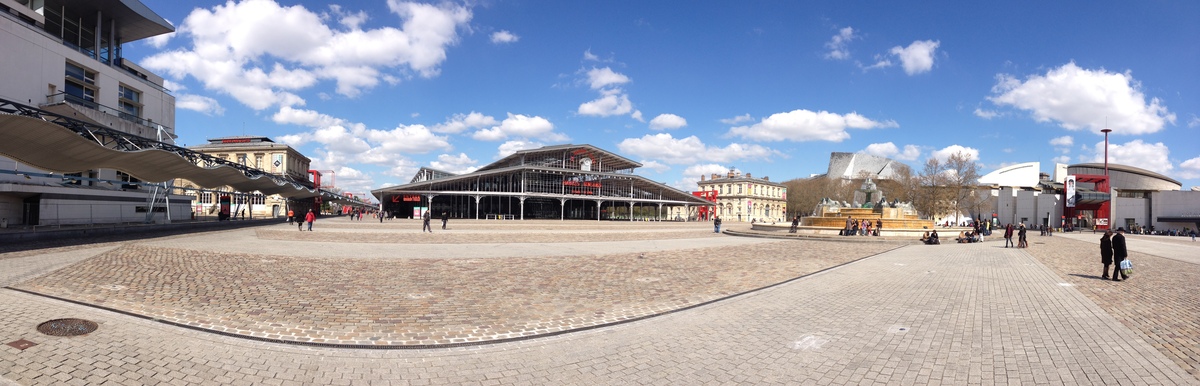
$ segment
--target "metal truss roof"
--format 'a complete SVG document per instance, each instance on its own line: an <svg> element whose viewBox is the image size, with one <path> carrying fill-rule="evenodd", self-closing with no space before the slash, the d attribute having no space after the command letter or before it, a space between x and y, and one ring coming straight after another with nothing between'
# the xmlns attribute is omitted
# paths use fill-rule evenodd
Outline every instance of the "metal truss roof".
<svg viewBox="0 0 1200 386"><path fill-rule="evenodd" d="M103 168L119 170L144 181L162 182L178 178L186 179L204 188L227 186L242 192L258 191L266 195L276 194L291 199L305 199L319 196L328 201L364 206L369 204L325 190L313 189L308 181L298 181L171 144L161 142L81 121L3 99L0 99L0 145L0 153L23 163L51 172L70 173Z"/></svg>

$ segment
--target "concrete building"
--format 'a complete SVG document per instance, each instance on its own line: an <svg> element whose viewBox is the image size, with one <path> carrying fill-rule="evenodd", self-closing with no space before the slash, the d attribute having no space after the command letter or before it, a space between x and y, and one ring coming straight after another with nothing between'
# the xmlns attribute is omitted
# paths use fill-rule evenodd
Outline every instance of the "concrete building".
<svg viewBox="0 0 1200 386"><path fill-rule="evenodd" d="M163 85L163 79L121 56L121 45L174 31L173 26L137 0L94 1L90 0L0 0L0 95L0 99L37 107L43 110L126 133L170 143L175 137L175 98ZM7 157L0 159L0 225L20 225L27 226L95 223L138 222L166 216L168 206L171 212L186 213L190 205L186 196L169 195L169 205L153 204L147 197L148 186L135 177L112 168L84 168L71 173L55 175ZM47 151L68 151L64 149L43 149Z"/></svg>
<svg viewBox="0 0 1200 386"><path fill-rule="evenodd" d="M883 157L862 153L832 152L830 158L828 170L825 176L831 178L838 178L846 180L862 179L864 175L874 179L895 179L896 168L905 167L902 163Z"/></svg>
<svg viewBox="0 0 1200 386"><path fill-rule="evenodd" d="M256 136L235 136L208 139L208 144L188 147L193 151L261 170L293 180L302 181L309 178L310 159L288 145L276 143L268 137ZM251 194L239 195L232 195L232 214L239 214L245 208L247 217L253 218L285 216L290 206L289 200L279 194L265 195L258 191ZM213 189L217 192L194 190L190 191L195 195L194 204L195 213L215 213L219 207L218 196L235 190L226 186ZM200 189L201 187L190 181L180 180L179 187Z"/></svg>
<svg viewBox="0 0 1200 386"><path fill-rule="evenodd" d="M790 221L787 217L787 189L783 184L770 181L769 177L755 178L749 173L744 174L732 169L726 175L714 174L707 180L703 175L698 183L700 192L712 192L707 195L716 199L715 214L721 216L722 220L732 222L779 222Z"/></svg>
<svg viewBox="0 0 1200 386"><path fill-rule="evenodd" d="M1084 229L1124 228L1128 230L1158 231L1192 229L1200 228L1200 191L1181 191L1181 184L1172 178L1150 171L1126 165L1108 164L1106 176L1104 163L1086 163L1069 165L1057 164L1053 178L1039 173L1039 163L1031 162L1001 168L979 178L980 185L990 186L996 198L995 215L1000 224L1008 223L1045 224L1056 228L1069 227ZM1074 192L1069 201L1062 198L1072 184Z"/></svg>

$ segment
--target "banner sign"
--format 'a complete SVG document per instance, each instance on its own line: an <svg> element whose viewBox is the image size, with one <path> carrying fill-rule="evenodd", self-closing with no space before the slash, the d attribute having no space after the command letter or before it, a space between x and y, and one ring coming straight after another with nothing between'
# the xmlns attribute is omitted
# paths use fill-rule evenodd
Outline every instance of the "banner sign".
<svg viewBox="0 0 1200 386"><path fill-rule="evenodd" d="M1076 206L1076 175L1067 175L1065 182L1065 188L1066 206L1072 208Z"/></svg>

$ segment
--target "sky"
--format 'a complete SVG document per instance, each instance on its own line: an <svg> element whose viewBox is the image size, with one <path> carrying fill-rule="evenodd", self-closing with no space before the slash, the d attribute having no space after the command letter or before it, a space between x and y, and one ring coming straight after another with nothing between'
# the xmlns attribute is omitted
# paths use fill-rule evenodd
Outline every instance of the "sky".
<svg viewBox="0 0 1200 386"><path fill-rule="evenodd" d="M826 172L831 152L861 152L892 158L920 169L927 160L964 152L986 173L1011 164L1039 161L1043 172L1052 173L1054 163L1104 162L1104 128L1110 128L1108 162L1144 168L1181 181L1185 190L1200 183L1200 1L1080 1L928 2L700 1L528 1L408 2L397 0L363 0L339 3L278 0L212 1L142 0L150 8L177 27L175 33L126 44L123 56L164 77L176 98L178 145L201 145L211 138L240 135L266 136L293 147L312 159L312 169L331 171L337 188L366 197L375 189L407 183L421 166L465 174L519 150L559 144L590 144L642 163L636 174L691 192L700 176L734 170L779 182Z"/></svg>

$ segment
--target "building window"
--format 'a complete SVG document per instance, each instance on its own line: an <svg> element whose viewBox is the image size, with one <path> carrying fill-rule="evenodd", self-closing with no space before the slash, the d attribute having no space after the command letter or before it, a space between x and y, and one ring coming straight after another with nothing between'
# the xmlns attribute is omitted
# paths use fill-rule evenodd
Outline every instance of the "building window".
<svg viewBox="0 0 1200 386"><path fill-rule="evenodd" d="M142 105L140 101L141 92L121 84L119 87L118 103L122 118L131 119L137 119L141 117Z"/></svg>
<svg viewBox="0 0 1200 386"><path fill-rule="evenodd" d="M237 162L242 165L247 165L247 158L246 154L237 154Z"/></svg>
<svg viewBox="0 0 1200 386"><path fill-rule="evenodd" d="M80 66L68 62L65 66L65 76L64 99L68 101L80 104L90 108L96 108L96 98L97 90L95 78L97 73L86 69Z"/></svg>

